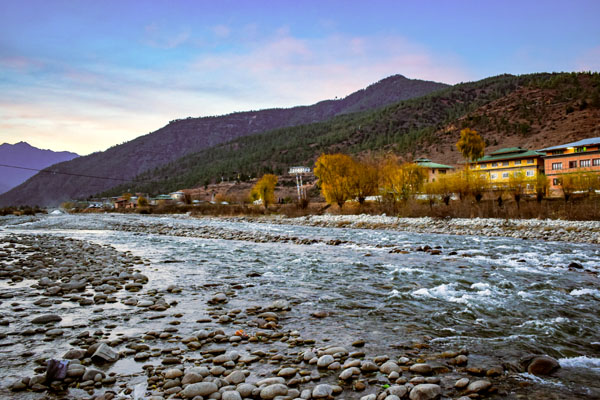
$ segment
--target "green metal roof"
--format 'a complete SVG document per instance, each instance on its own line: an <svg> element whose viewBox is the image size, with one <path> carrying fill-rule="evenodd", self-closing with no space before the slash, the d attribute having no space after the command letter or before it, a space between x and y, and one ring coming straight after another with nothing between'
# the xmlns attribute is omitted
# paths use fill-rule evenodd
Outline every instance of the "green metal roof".
<svg viewBox="0 0 600 400"><path fill-rule="evenodd" d="M502 148L494 151L489 154L492 155L497 155L501 154L512 153L521 152L521 153L529 151L526 149L524 149L520 147L511 147L509 148Z"/></svg>
<svg viewBox="0 0 600 400"><path fill-rule="evenodd" d="M543 152L531 150L527 151L517 151L510 153L494 154L495 152L485 156L478 160L474 162L479 163L494 161L513 159L534 157L543 156L547 155Z"/></svg>
<svg viewBox="0 0 600 400"><path fill-rule="evenodd" d="M415 161L418 165L427 168L448 169L454 169L454 167L442 164L434 163L427 159L419 159Z"/></svg>

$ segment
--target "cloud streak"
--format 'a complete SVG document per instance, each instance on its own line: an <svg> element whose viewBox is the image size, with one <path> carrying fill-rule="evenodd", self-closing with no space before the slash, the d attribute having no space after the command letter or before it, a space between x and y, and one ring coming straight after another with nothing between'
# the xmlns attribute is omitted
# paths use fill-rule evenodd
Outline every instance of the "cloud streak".
<svg viewBox="0 0 600 400"><path fill-rule="evenodd" d="M159 128L172 119L193 116L218 115L238 111L309 104L326 99L345 96L378 80L397 73L410 77L453 83L471 78L468 71L454 55L436 55L419 45L398 36L353 36L335 35L310 39L292 36L285 27L272 36L226 51L201 53L189 59L144 68L100 62L88 62L75 65L61 61L20 58L0 60L0 70L10 71L13 78L11 83L1 84L0 141L28 140L39 146L72 150L84 154L109 147ZM190 33L162 34L157 26L151 24L145 28L147 43L161 51L168 51L190 40ZM214 32L216 36L227 37L235 33L224 28L219 28ZM27 72L32 68L39 70L33 76Z"/></svg>

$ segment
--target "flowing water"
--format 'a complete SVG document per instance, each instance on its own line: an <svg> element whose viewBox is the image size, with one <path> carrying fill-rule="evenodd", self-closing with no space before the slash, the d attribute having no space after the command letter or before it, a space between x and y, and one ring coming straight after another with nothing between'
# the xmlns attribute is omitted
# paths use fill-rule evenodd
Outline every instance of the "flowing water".
<svg viewBox="0 0 600 400"><path fill-rule="evenodd" d="M588 393L590 398L600 393L600 295L598 273L600 269L600 247L596 245L532 241L504 238L407 233L394 231L330 228L252 223L231 220L107 215L87 216L46 216L27 223L16 219L0 221L0 239L9 233L50 234L110 245L121 251L128 251L150 261L142 270L151 279L147 288L162 288L173 283L184 288L175 310L185 311L189 321L182 323L181 331L206 314L207 284L238 287L230 307L267 303L283 298L293 305L285 326L299 331L306 337L329 338L332 343L349 343L358 338L365 339L373 350L391 354L414 343L427 341L435 350L469 348L470 359L483 365L514 363L526 354L546 354L559 359L562 367L558 376L539 379L522 374L522 380L534 380L535 385L558 387L566 393ZM323 240L319 243L310 245L185 237L147 232L128 232L117 229L122 224L145 224L155 227L212 229L216 232L228 231L251 232L257 237L266 234ZM134 317L128 322L114 331L129 334L148 331L161 323ZM443 254L435 255L414 249L422 246L438 247ZM329 311L330 317L317 320L308 316L315 310ZM136 369L135 363L117 363L116 369ZM337 246L324 244L333 239L350 242ZM580 263L584 269L566 268L572 262ZM116 303L109 312L119 313L120 303ZM6 302L0 305L0 310L8 311ZM68 323L78 320L75 312ZM390 253L390 248L407 251Z"/></svg>

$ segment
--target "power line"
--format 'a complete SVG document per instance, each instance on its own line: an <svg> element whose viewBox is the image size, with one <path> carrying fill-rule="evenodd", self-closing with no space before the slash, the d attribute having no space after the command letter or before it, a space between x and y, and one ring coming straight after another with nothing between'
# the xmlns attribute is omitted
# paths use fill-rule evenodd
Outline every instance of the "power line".
<svg viewBox="0 0 600 400"><path fill-rule="evenodd" d="M0 164L0 167L12 168L17 169L33 171L52 174L54 175L56 174L72 176L90 178L95 179L112 180L125 182L140 183L152 183L152 181L144 180L132 180L120 178L107 177L95 176L91 175L79 174L64 172L55 171L44 169L44 170L32 168L10 165L4 164Z"/></svg>

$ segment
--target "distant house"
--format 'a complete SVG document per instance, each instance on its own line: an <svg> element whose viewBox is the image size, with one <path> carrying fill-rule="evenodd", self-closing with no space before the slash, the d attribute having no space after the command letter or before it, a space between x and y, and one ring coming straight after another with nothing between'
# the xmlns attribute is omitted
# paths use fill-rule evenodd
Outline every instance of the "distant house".
<svg viewBox="0 0 600 400"><path fill-rule="evenodd" d="M171 197L173 196L169 195L161 194L151 200L151 204L154 205L161 205L172 204L175 200Z"/></svg>
<svg viewBox="0 0 600 400"><path fill-rule="evenodd" d="M492 185L497 184L507 184L511 176L514 177L521 173L524 178L534 180L539 173L543 173L544 169L544 163L542 157L546 154L542 151L529 150L519 147L513 147L509 148L504 148L494 151L469 165L469 169L484 175ZM529 187L530 190L534 188Z"/></svg>
<svg viewBox="0 0 600 400"><path fill-rule="evenodd" d="M600 174L600 137L595 137L542 149L546 154L544 158L545 171L550 181L550 195L558 195L562 192L561 183L561 175L577 172L591 172Z"/></svg>
<svg viewBox="0 0 600 400"><path fill-rule="evenodd" d="M137 203L134 199L134 198L118 197L114 202L114 208L117 209L126 209L135 208L137 207Z"/></svg>
<svg viewBox="0 0 600 400"><path fill-rule="evenodd" d="M427 169L428 174L427 178L427 182L435 182L436 178L440 175L444 175L452 171L454 167L447 165L437 163L433 162L429 159L425 158L420 158L414 161L416 164L426 169Z"/></svg>
<svg viewBox="0 0 600 400"><path fill-rule="evenodd" d="M177 202L184 202L185 200L185 193L181 191L176 191L178 192L173 192L168 195L173 199L171 200L173 200Z"/></svg>

